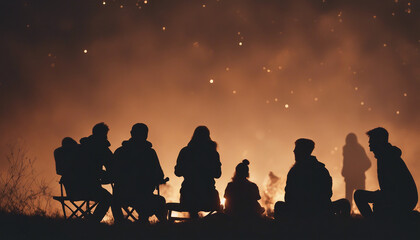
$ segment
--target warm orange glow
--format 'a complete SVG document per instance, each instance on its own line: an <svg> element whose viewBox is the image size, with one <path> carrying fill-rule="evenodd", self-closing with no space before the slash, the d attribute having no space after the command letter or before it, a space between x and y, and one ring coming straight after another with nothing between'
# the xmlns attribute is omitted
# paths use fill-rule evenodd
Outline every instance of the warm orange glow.
<svg viewBox="0 0 420 240"><path fill-rule="evenodd" d="M341 174L342 162L342 149L347 133L355 132L374 166L366 173L366 188L374 190L378 187L374 155L369 151L366 131L381 125L390 131L390 141L402 149L404 159L419 185L420 179L418 156L419 142L419 54L420 40L417 33L420 12L415 11L415 3L376 0L376 4L365 4L359 1L345 3L326 1L292 1L285 5L275 0L263 4L258 1L200 1L186 1L180 4L169 1L101 1L93 2L93 7L83 5L67 7L70 12L51 11L49 7L30 6L15 11L29 14L22 16L9 15L16 23L5 28L2 45L7 51L1 56L5 75L0 82L0 113L3 117L0 121L0 156L4 155L8 146L19 140L37 160L36 166L47 180L53 179L54 194L59 191L52 152L65 136L73 137L76 141L91 134L93 125L104 121L110 128L108 138L113 152L130 136L130 127L137 122L145 122L149 127L149 139L158 155L165 175L171 179L162 194L172 201L178 201L182 179L173 174L179 150L188 143L196 125L209 126L213 140L217 141L222 167L222 177L216 180L216 188L222 195L239 161L245 158L250 160L251 175L262 192L264 181L271 170L283 181L294 162L293 148L295 140L302 137L313 139L316 144L314 155L325 164L333 178L333 200L344 196L344 181ZM71 15L71 9L81 9L75 16ZM282 201L283 194L271 193ZM278 192L285 190L282 182ZM0 159L0 168L6 162Z"/></svg>

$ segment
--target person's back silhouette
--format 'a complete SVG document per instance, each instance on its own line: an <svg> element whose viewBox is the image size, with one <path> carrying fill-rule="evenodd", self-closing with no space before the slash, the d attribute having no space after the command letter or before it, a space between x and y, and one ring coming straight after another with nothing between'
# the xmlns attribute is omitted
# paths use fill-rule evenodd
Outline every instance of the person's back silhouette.
<svg viewBox="0 0 420 240"><path fill-rule="evenodd" d="M208 128L204 126L198 126L195 130L191 140L186 147L185 147L180 151L175 168L175 175L179 177L185 177L180 191L181 195L180 200L181 205L182 205L189 209L190 214L193 218L198 216L197 213L201 210L214 210L220 208L220 201L218 193L215 187L215 182L214 178L219 178L221 175L221 164L219 155L217 151L217 144L210 137L210 133Z"/></svg>
<svg viewBox="0 0 420 240"><path fill-rule="evenodd" d="M317 218L322 217L327 217L333 215L334 213L346 216L350 215L350 205L347 200L341 199L333 203L331 202L332 192L332 179L324 164L318 161L315 156L311 155L315 145L312 140L300 138L296 141L294 151L295 159L295 163L288 173L285 191L285 202L277 202L275 206L275 218L278 219L293 217L305 219L313 217Z"/></svg>
<svg viewBox="0 0 420 240"><path fill-rule="evenodd" d="M352 205L353 197L353 192L357 189L365 189L365 172L371 167L371 163L363 147L359 144L357 140L357 136L353 133L349 133L346 138L346 143L343 149L343 162L342 175L344 178L346 186L346 198Z"/></svg>
<svg viewBox="0 0 420 240"><path fill-rule="evenodd" d="M155 213L160 222L166 220L165 198L153 194L156 187L163 182L164 175L156 153L151 144L147 139L148 135L148 127L142 123L138 123L132 126L130 139L123 142L121 147L116 150L114 154L114 159L112 163L112 171L115 182L114 192L114 196L119 203L133 206L138 212L141 221L148 222L148 217Z"/></svg>
<svg viewBox="0 0 420 240"><path fill-rule="evenodd" d="M401 157L402 152L399 148L391 145L388 141L388 133L386 129L379 127L366 132L369 137L369 148L374 154L377 161L377 171L380 190L374 191L357 190L354 195L355 202L361 213L364 217L369 218L373 216L380 216L378 217L389 216L394 217L407 215L413 210L417 203L418 199L417 187L411 174ZM373 212L369 204L369 203L373 203Z"/></svg>
<svg viewBox="0 0 420 240"><path fill-rule="evenodd" d="M84 167L83 169L83 158L80 145L76 141L70 137L65 137L62 141L62 146L54 150L54 155L56 166L56 173L62 176L60 182L62 182L65 188L68 195L77 195L77 188L83 185L84 181L87 177L88 173Z"/></svg>
<svg viewBox="0 0 420 240"><path fill-rule="evenodd" d="M245 219L258 217L264 212L264 208L262 208L258 202L261 198L258 187L256 184L248 180L249 176L249 161L245 159L240 163L236 166L234 177L232 178L232 182L228 183L227 188L226 186L224 197L226 199L225 206L225 213L231 216L239 218L245 218Z"/></svg>

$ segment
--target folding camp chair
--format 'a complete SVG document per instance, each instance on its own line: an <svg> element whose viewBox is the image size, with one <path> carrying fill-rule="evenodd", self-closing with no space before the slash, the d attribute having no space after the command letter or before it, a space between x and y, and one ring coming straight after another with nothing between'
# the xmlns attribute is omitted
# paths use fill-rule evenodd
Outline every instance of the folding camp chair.
<svg viewBox="0 0 420 240"><path fill-rule="evenodd" d="M60 179L60 186L61 196L53 196L53 199L58 201L61 203L64 217L67 220L74 218L77 219L87 218L88 216L92 215L93 209L97 206L99 202L91 199L71 198L73 197L65 196L64 194L62 181ZM66 209L72 213L67 217ZM93 204L90 203L93 202Z"/></svg>
<svg viewBox="0 0 420 240"><path fill-rule="evenodd" d="M191 219L188 213L188 217L182 216L172 216L172 212L189 213L190 211L191 210L184 206L183 206L179 203L167 203L166 205L168 212L168 220L169 222L182 221L187 221ZM222 204L221 206L220 204L219 208L215 209L200 209L201 212L207 212L207 214L203 217L206 217L216 212L220 212L223 208Z"/></svg>
<svg viewBox="0 0 420 240"><path fill-rule="evenodd" d="M129 205L131 204L123 204L121 207L125 213L124 215L124 219L129 220L131 220L135 222L139 220L139 214L136 210L136 209L131 206ZM160 195L160 190L159 186L160 184L164 184L169 181L169 178L167 176L164 180L163 178L162 181L156 186L155 190L157 191L157 195ZM113 183L112 186L113 187L114 187Z"/></svg>

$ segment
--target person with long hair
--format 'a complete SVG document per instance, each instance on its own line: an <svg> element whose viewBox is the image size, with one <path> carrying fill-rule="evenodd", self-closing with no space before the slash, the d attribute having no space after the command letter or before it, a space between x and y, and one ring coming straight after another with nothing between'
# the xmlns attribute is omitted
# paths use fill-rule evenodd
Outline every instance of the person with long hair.
<svg viewBox="0 0 420 240"><path fill-rule="evenodd" d="M210 130L205 126L198 126L195 130L191 139L187 146L180 151L175 168L175 175L184 178L180 192L181 193L180 200L181 205L188 209L192 218L198 217L198 211L207 211L218 210L220 207L220 201L218 193L215 187L215 178L219 178L221 175L221 164L219 154L217 151L217 143L210 138Z"/></svg>
<svg viewBox="0 0 420 240"><path fill-rule="evenodd" d="M344 177L346 193L346 200L347 198L352 205L353 199L353 192L357 189L365 190L365 172L371 167L371 163L364 149L358 141L357 136L353 133L349 133L346 138L346 143L343 149L343 161L342 176Z"/></svg>
<svg viewBox="0 0 420 240"><path fill-rule="evenodd" d="M225 205L225 213L231 216L236 217L254 218L260 216L264 211L264 207L263 209L257 201L261 198L258 187L256 184L248 180L249 176L249 161L245 159L236 166L235 173L233 177L231 182L227 185L224 196L226 200Z"/></svg>

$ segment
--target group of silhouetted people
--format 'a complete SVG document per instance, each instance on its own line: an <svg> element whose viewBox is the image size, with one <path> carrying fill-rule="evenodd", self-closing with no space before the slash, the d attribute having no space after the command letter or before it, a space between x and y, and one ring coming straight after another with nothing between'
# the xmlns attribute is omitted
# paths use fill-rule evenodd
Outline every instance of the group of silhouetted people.
<svg viewBox="0 0 420 240"><path fill-rule="evenodd" d="M388 132L383 128L376 128L368 132L370 149L378 160L378 177L380 189L373 192L364 190L365 172L371 165L363 148L358 144L355 134L349 134L346 139L346 144L343 149L343 174L346 184L346 198L331 202L332 192L332 179L324 164L311 154L316 146L312 140L303 138L296 140L294 149L295 163L288 173L285 191L285 200L275 203L274 218L280 220L308 218L327 218L333 216L341 216L346 217L350 215L353 192L355 202L362 215L367 218L374 216L405 216L413 210L417 203L417 189L413 179L401 156L401 150L388 142ZM93 128L91 136L81 139L79 144L69 136L63 139L62 146L55 150L56 169L66 190L67 195L74 199L90 199L99 202L92 216L93 220L100 221L111 206L115 222L123 221L122 207L127 206L133 207L138 213L141 221L148 222L149 216L155 215L161 221L166 221L167 213L165 197L154 194L156 186L165 182L164 175L157 155L148 139L148 127L142 123L135 124L131 130L131 138L123 143L113 154L109 148L110 144L107 138L109 127L103 123L98 123ZM219 194L215 187L215 179L221 176L221 163L216 143L211 139L209 128L200 125L195 130L189 143L180 151L175 168L175 175L184 178L180 192L180 205L187 209L191 218L198 218L198 211L221 211ZM224 196L226 200L224 214L240 219L258 218L266 211L258 202L260 198L258 186L249 180L249 161L245 159L237 165L231 182L227 185ZM113 195L104 189L101 185L110 183L113 187ZM373 210L368 204L373 202Z"/></svg>

